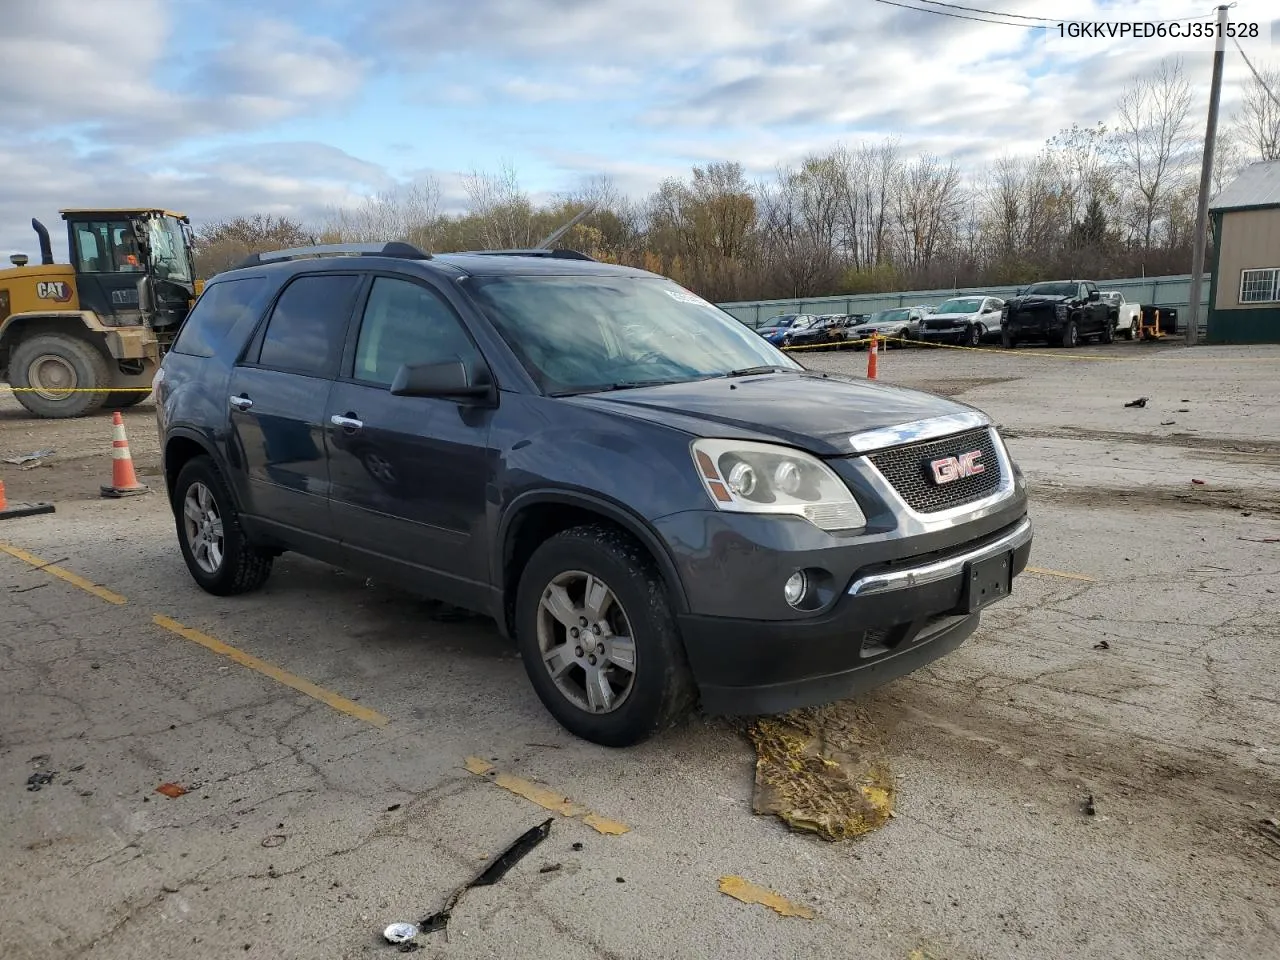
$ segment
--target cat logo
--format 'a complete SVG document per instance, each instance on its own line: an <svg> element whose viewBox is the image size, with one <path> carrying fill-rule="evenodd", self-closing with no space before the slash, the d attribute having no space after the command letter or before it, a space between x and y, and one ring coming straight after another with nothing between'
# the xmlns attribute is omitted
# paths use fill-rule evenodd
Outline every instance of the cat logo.
<svg viewBox="0 0 1280 960"><path fill-rule="evenodd" d="M37 282L37 298L59 302L68 302L72 296L71 288L68 283L60 281Z"/></svg>

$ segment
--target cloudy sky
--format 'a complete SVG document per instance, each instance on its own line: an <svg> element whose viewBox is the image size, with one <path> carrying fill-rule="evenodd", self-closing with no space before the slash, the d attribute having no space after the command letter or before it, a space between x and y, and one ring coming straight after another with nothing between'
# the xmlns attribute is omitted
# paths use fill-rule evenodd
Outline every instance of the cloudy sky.
<svg viewBox="0 0 1280 960"><path fill-rule="evenodd" d="M896 135L906 147L953 155L972 168L1005 151L1031 150L1063 126L1109 119L1117 92L1129 76L1180 50L1198 87L1197 114L1207 101L1210 52L1205 41L1061 40L1034 28L1048 14L1086 20L1210 18L1213 5L1190 0L957 0L933 8L952 17L918 12L921 0L667 0L3 0L0 59L0 251L36 253L29 220L37 215L49 225L61 252L59 206L143 204L176 207L199 219L261 211L315 220L328 208L430 173L441 182L446 207L461 207L465 172L513 164L526 188L539 195L575 188L588 176L605 174L636 196L694 164L732 158L760 176L814 148ZM1280 48L1270 42L1274 0L1238 0L1231 19L1261 22L1265 38L1245 47L1255 65L1280 66ZM1228 59L1225 108L1248 73L1234 49ZM962 19L965 7L1000 11L1001 25Z"/></svg>

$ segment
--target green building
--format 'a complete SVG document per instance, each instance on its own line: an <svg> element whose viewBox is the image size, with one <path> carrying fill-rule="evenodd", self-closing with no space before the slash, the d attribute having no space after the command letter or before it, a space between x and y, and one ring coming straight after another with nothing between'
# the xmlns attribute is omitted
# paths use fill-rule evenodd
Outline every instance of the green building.
<svg viewBox="0 0 1280 960"><path fill-rule="evenodd" d="M1280 343L1280 160L1253 163L1211 200L1209 207L1215 239L1206 337L1210 343Z"/></svg>

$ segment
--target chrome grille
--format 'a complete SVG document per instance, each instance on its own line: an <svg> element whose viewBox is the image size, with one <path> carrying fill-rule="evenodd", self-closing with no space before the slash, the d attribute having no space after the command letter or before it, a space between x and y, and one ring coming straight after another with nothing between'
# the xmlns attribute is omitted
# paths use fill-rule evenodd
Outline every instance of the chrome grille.
<svg viewBox="0 0 1280 960"><path fill-rule="evenodd" d="M990 428L982 427L939 439L897 447L870 454L868 458L911 508L921 513L932 513L960 507L994 494L1000 486L1002 479L1002 467L996 451ZM983 471L975 475L960 477L944 484L936 483L931 465L936 460L960 455L971 451L980 451Z"/></svg>

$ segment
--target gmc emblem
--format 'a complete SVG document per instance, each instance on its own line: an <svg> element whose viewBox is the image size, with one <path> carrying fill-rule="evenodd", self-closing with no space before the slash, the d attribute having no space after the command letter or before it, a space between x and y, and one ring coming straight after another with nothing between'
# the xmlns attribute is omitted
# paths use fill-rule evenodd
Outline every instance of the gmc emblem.
<svg viewBox="0 0 1280 960"><path fill-rule="evenodd" d="M981 461L983 454L981 450L976 450L963 453L958 456L951 456L931 461L929 465L934 481L937 485L943 485L964 478L975 476L984 472L985 468Z"/></svg>

